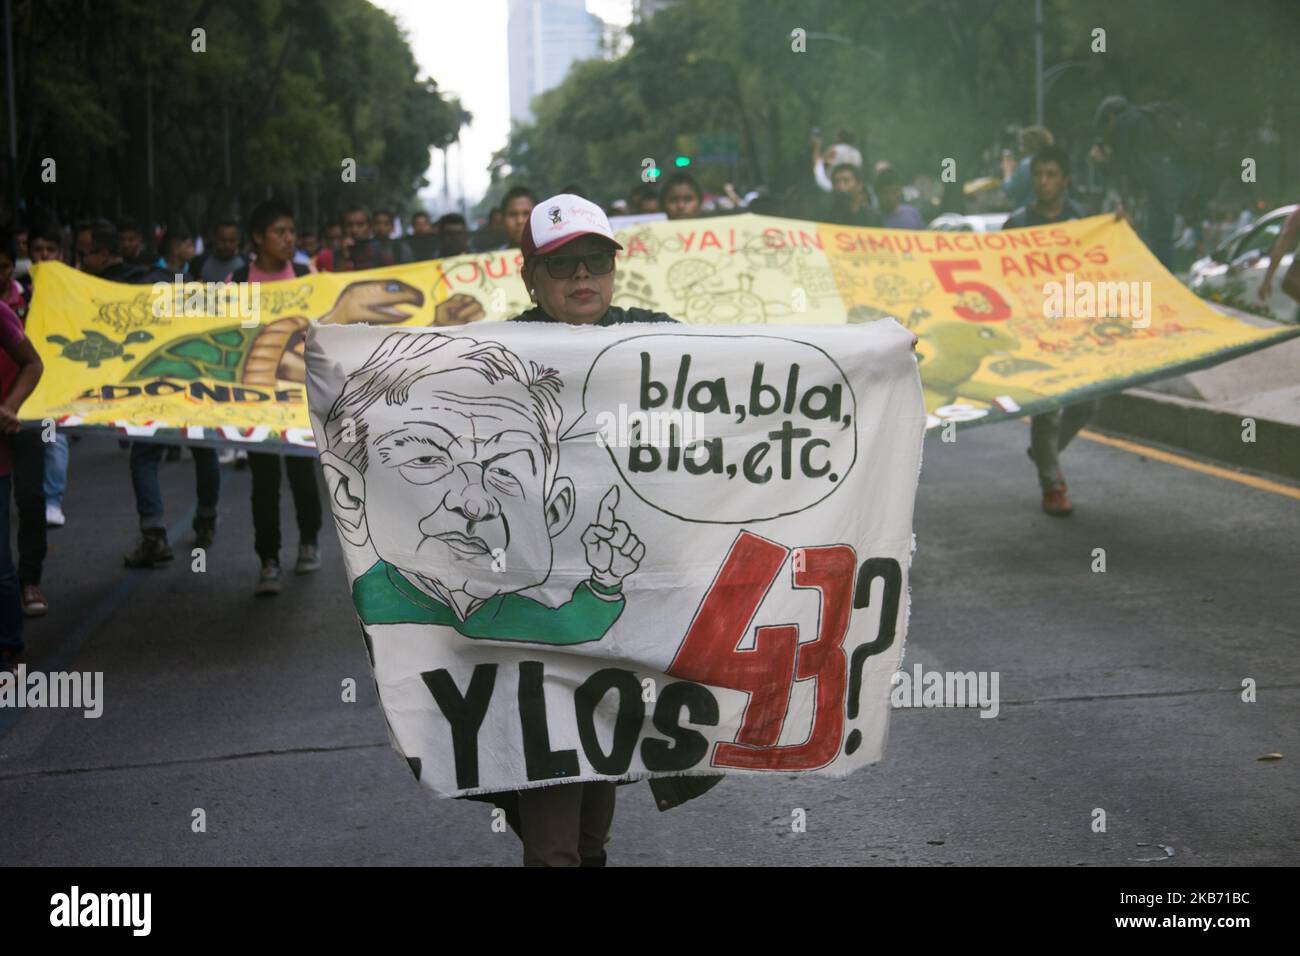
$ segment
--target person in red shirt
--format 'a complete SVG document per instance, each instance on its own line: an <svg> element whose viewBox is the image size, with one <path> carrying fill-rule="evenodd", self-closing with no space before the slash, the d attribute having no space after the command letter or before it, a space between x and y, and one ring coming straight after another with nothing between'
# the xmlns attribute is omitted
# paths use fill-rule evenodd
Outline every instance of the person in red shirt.
<svg viewBox="0 0 1300 956"><path fill-rule="evenodd" d="M296 574L312 573L320 568L318 535L323 520L313 457L249 451L248 462L252 477L252 505L256 552L261 562L261 570L255 592L258 596L276 596L281 592L280 545L280 510L281 460L287 473L299 530L299 546L294 570ZM280 201L268 200L255 207L250 215L249 231L254 249L253 261L246 267L233 273L229 281L276 282L290 280L307 273L307 267L293 263L295 248L295 225L292 210Z"/></svg>
<svg viewBox="0 0 1300 956"><path fill-rule="evenodd" d="M321 262L323 256L326 262L331 262L337 255L342 246L343 236L343 227L339 221L331 221L321 229L319 247L317 252L311 259L312 266L318 271L333 271L324 267ZM325 252L329 252L329 256L325 256Z"/></svg>
<svg viewBox="0 0 1300 956"><path fill-rule="evenodd" d="M37 384L43 371L41 359L26 335L21 321L12 309L0 302L0 501L5 503L0 509L0 670L12 670L23 661L23 615L19 579L14 564L10 544L10 521L11 465L10 438L23 430L17 413ZM11 233L6 238L10 259L17 259Z"/></svg>
<svg viewBox="0 0 1300 956"><path fill-rule="evenodd" d="M57 460L51 472L57 472L62 483L66 483L67 437L56 430L53 436L43 434L43 429L27 428L13 435L10 440L11 480L18 521L17 537L18 559L17 566L24 616L41 616L48 612L48 603L40 588L44 562L47 552L47 524L56 527L62 522L49 522L47 487L53 474L47 475L46 458L50 456ZM10 307L25 327L31 292L12 279L14 245L12 235L0 231L0 289L8 287L9 294L0 296L0 302ZM37 224L30 244L35 263L50 259L47 224ZM60 483L57 500L61 503L62 487Z"/></svg>

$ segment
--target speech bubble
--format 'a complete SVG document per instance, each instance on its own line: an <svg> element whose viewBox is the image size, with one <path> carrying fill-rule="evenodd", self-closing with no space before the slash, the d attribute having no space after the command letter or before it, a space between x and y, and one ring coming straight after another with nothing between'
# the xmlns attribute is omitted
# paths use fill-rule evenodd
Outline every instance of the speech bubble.
<svg viewBox="0 0 1300 956"><path fill-rule="evenodd" d="M835 492L854 465L857 453L856 396L840 365L823 349L793 338L762 335L685 335L669 333L630 337L598 353L584 382L582 414L561 440L595 437L605 448L629 488L652 508L685 521L715 524L753 523L786 516L811 508Z"/></svg>

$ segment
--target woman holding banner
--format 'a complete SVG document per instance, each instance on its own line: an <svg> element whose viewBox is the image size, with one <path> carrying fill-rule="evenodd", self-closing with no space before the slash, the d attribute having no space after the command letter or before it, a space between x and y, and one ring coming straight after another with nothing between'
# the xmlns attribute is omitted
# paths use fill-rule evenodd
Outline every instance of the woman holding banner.
<svg viewBox="0 0 1300 956"><path fill-rule="evenodd" d="M573 194L559 194L534 206L520 242L524 258L521 274L534 307L511 320L604 326L626 323L675 322L664 313L611 307L617 250L621 249L601 208ZM525 866L605 866L606 845L615 809L615 783L602 781L558 785L473 797L505 809L508 822L523 841ZM707 791L722 777L680 777L650 780L658 808L665 811Z"/></svg>

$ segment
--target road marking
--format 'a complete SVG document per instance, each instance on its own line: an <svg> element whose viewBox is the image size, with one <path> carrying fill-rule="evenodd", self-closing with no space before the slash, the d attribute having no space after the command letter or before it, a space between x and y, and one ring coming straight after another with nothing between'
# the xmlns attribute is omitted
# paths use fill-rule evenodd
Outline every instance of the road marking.
<svg viewBox="0 0 1300 956"><path fill-rule="evenodd" d="M1080 437L1133 453L1188 469L1208 474L1251 487L1300 500L1300 489L1263 478L1204 463L1150 446L1135 442L1111 437L1085 429L1078 433Z"/></svg>
<svg viewBox="0 0 1300 956"><path fill-rule="evenodd" d="M392 743L386 739L376 742L352 744L306 746L276 750L209 755L110 765L82 767L50 768L35 770L26 770L10 774L0 774L0 782L24 778L60 776L95 773L104 773L146 769L167 768L180 766L284 756L332 754L365 749L392 749ZM1261 685L1256 689L1270 689Z"/></svg>

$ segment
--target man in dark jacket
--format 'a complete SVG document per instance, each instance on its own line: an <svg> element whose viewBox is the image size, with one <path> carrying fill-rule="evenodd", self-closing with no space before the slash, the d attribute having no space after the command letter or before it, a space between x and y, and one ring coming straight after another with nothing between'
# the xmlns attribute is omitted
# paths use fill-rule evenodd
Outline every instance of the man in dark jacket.
<svg viewBox="0 0 1300 956"><path fill-rule="evenodd" d="M143 262L124 259L121 254L119 237L115 226L107 220L94 220L78 228L79 269L87 273L108 281L131 284L152 284L156 282L172 283L174 277L163 268Z"/></svg>
<svg viewBox="0 0 1300 956"><path fill-rule="evenodd" d="M135 441L131 443L130 463L132 482L140 522L141 536L135 550L124 557L125 566L133 568L156 567L173 560L173 553L168 543L159 476L159 468L168 446L164 443ZM89 238L81 255L81 268L88 273L109 281L141 285L173 282L174 277L161 268L125 261L120 254L119 238L115 226L106 220L97 220L89 226ZM194 458L198 507L192 524L198 547L211 546L215 530L220 483L220 473L216 450L194 446L191 450Z"/></svg>
<svg viewBox="0 0 1300 956"><path fill-rule="evenodd" d="M1100 138L1090 154L1093 160L1107 165L1130 197L1145 199L1145 214L1141 237L1151 251L1166 268L1173 272L1173 233L1175 216L1198 190L1199 180L1194 157L1187 155L1187 143L1178 139L1193 137L1196 124L1172 104L1133 105L1123 96L1107 96L1100 104L1093 120Z"/></svg>
<svg viewBox="0 0 1300 956"><path fill-rule="evenodd" d="M1095 400L1087 400L1033 416L1031 422L1031 443L1028 454L1037 469L1042 497L1041 506L1044 513L1056 517L1066 517L1072 513L1073 507L1059 462L1059 455L1095 413L1099 403ZM1034 202L1015 211L1004 223L1003 229L1042 226L1085 217L1088 211L1068 197L1070 170L1068 154L1060 146L1048 145L1038 151L1030 161Z"/></svg>

